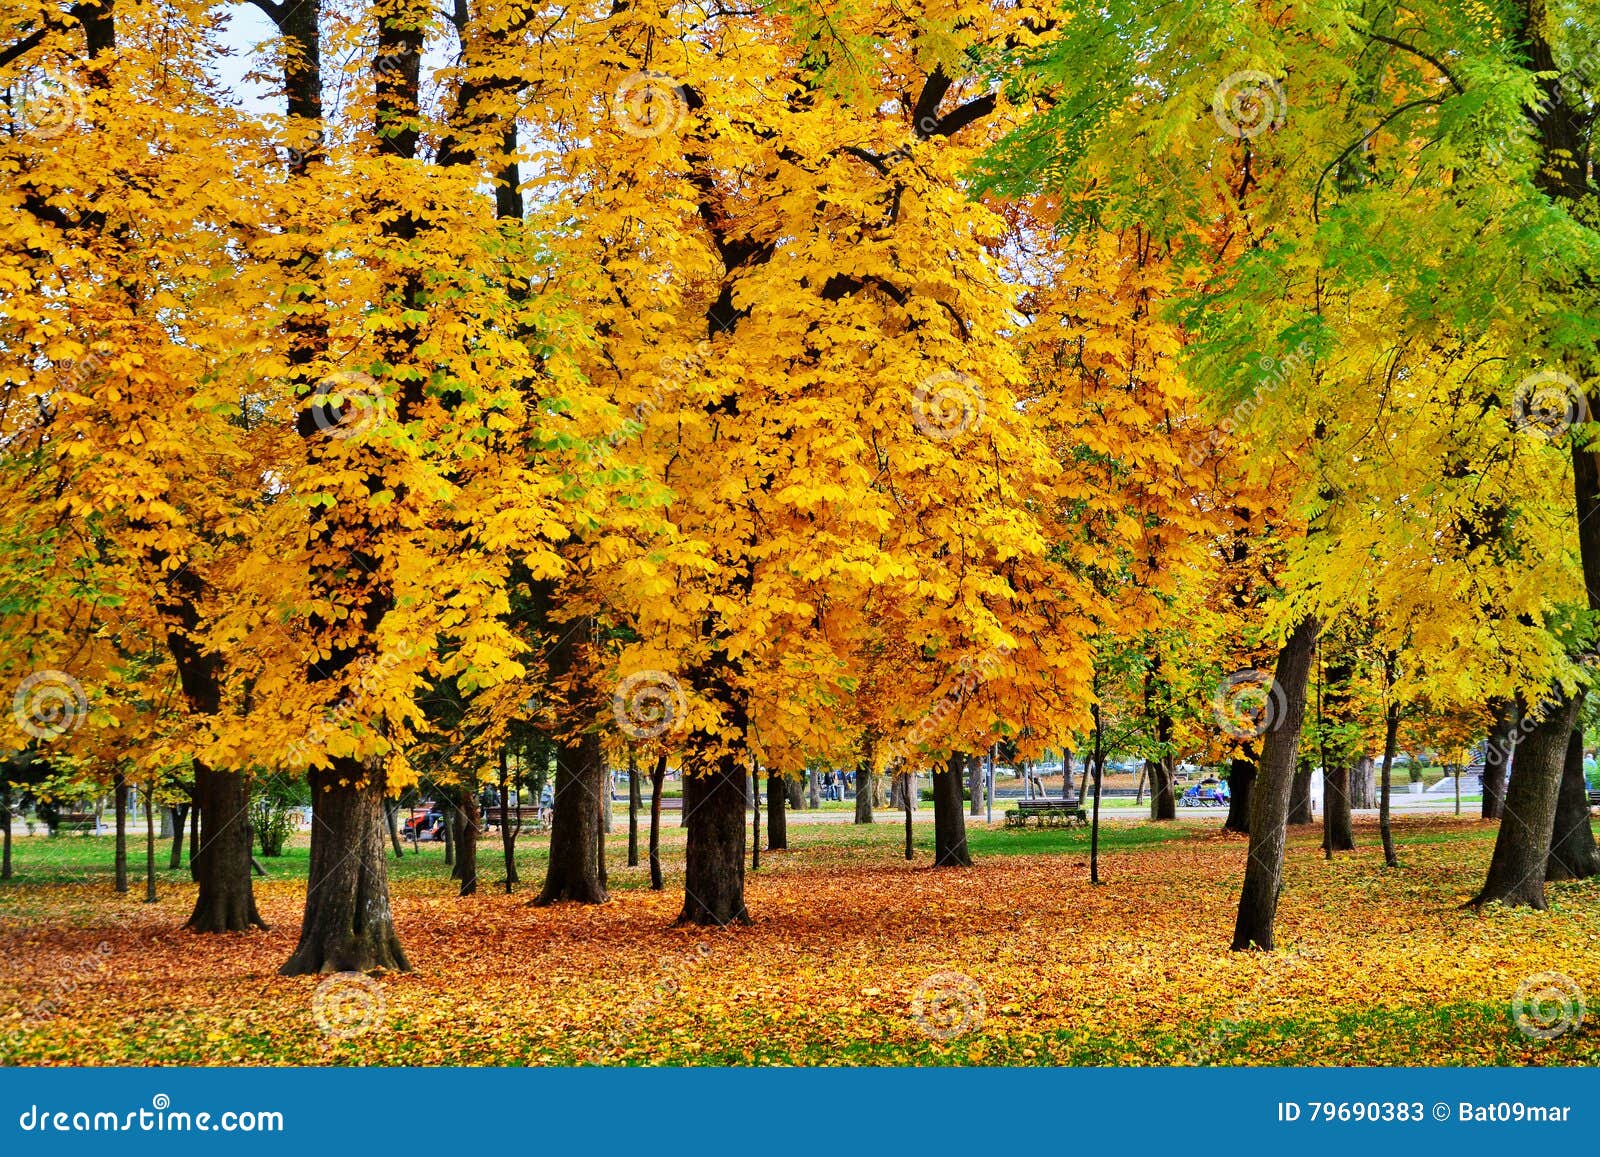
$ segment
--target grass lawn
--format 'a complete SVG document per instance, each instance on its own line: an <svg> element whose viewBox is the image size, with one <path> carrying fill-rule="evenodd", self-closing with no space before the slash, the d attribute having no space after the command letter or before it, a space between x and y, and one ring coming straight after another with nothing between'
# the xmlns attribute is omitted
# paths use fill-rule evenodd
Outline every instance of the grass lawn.
<svg viewBox="0 0 1600 1157"><path fill-rule="evenodd" d="M1552 886L1549 913L1463 910L1492 850L1494 826L1447 816L1397 820L1402 868L1385 871L1372 825L1358 825L1359 850L1324 863L1317 828L1296 830L1289 851L1277 954L1226 952L1246 841L1207 824L1119 824L1102 832L1102 888L1089 885L1086 831L973 829L974 869L930 869L928 824L917 826L918 860L903 860L899 823L792 825L790 851L765 854L746 886L753 925L717 930L672 927L681 899L682 828L666 827L667 892L649 893L643 868L624 868L625 824L610 839L612 903L597 907L531 908L544 857L543 839L522 838L517 892L504 894L497 837L480 847L481 893L459 899L434 846L391 864L395 917L415 971L370 979L277 977L295 941L307 859L302 837L256 886L271 931L201 938L180 930L195 893L185 870L158 873L159 903L142 904L142 847L134 846L132 892L111 892L109 838L18 839L17 878L0 886L0 1061L7 1063L477 1064L482 1063L1523 1064L1600 1062L1600 1032L1591 1019L1552 1041L1526 1037L1513 1023L1514 994L1554 972L1600 994L1600 882Z"/></svg>

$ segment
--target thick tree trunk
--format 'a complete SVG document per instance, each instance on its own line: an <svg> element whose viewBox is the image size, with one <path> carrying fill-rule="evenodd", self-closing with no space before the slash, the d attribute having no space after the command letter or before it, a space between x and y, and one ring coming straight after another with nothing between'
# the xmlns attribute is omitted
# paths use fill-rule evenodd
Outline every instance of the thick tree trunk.
<svg viewBox="0 0 1600 1157"><path fill-rule="evenodd" d="M1504 816L1504 803L1508 776L1512 761L1513 737L1518 719L1515 699L1498 698L1490 701L1489 708L1492 720L1487 742L1483 778L1482 818L1499 820Z"/></svg>
<svg viewBox="0 0 1600 1157"><path fill-rule="evenodd" d="M461 793L461 801L456 810L457 822L457 856L453 878L461 880L459 896L475 895L478 878L478 837L481 830L481 819L475 794L469 788Z"/></svg>
<svg viewBox="0 0 1600 1157"><path fill-rule="evenodd" d="M313 825L305 910L299 942L293 955L279 971L286 976L335 972L367 972L378 969L411 970L393 924L387 881L387 861L382 803L386 793L382 775L351 759L339 758L326 770L310 772L313 801Z"/></svg>
<svg viewBox="0 0 1600 1157"><path fill-rule="evenodd" d="M982 756L971 754L968 758L967 775L967 788L970 799L969 814L975 817L984 815L984 785Z"/></svg>
<svg viewBox="0 0 1600 1157"><path fill-rule="evenodd" d="M11 879L13 874L12 845L12 788L8 783L0 791L0 838L3 838L3 852L0 852L0 879Z"/></svg>
<svg viewBox="0 0 1600 1157"><path fill-rule="evenodd" d="M782 776L774 774L768 776L767 785L767 803L768 807L767 826L768 846L770 850L780 850L787 849L787 833L786 808L788 797L786 782Z"/></svg>
<svg viewBox="0 0 1600 1157"><path fill-rule="evenodd" d="M600 903L607 899L602 860L603 832L600 822L602 795L607 795L598 733L586 733L573 743L562 743L558 748L549 862L544 887L534 903L541 906L560 901Z"/></svg>
<svg viewBox="0 0 1600 1157"><path fill-rule="evenodd" d="M403 849L398 830L398 800L385 796L383 803L385 823L392 850L397 860L403 859Z"/></svg>
<svg viewBox="0 0 1600 1157"><path fill-rule="evenodd" d="M1312 824L1314 817L1311 801L1311 784L1314 772L1314 766L1309 756L1302 754L1297 760L1297 764L1291 788L1290 806L1287 822L1292 826Z"/></svg>
<svg viewBox="0 0 1600 1157"><path fill-rule="evenodd" d="M114 886L116 892L125 894L128 890L127 837L126 831L129 790L123 770L119 766L114 775L115 842L114 847Z"/></svg>
<svg viewBox="0 0 1600 1157"><path fill-rule="evenodd" d="M1174 789L1174 770L1171 755L1155 760L1146 762L1151 786L1150 816L1153 821L1168 821L1176 819L1176 801Z"/></svg>
<svg viewBox="0 0 1600 1157"><path fill-rule="evenodd" d="M1568 745L1558 797L1546 874L1546 881L1566 881L1592 878L1600 873L1600 850L1597 846L1591 823L1583 765L1583 734L1580 711L1578 725L1574 727Z"/></svg>
<svg viewBox="0 0 1600 1157"><path fill-rule="evenodd" d="M934 867L970 866L972 862L967 843L962 802L962 779L967 760L965 753L958 752L951 755L946 766L942 768L936 767L933 776L933 803L935 834Z"/></svg>
<svg viewBox="0 0 1600 1157"><path fill-rule="evenodd" d="M753 771L746 785L747 798L751 801L752 817L751 842L751 870L758 870L760 866L761 834L761 790L758 772Z"/></svg>
<svg viewBox="0 0 1600 1157"><path fill-rule="evenodd" d="M1325 847L1330 851L1343 851L1354 850L1355 846L1349 785L1351 772L1349 766L1341 762L1330 768L1324 768L1324 803Z"/></svg>
<svg viewBox="0 0 1600 1157"><path fill-rule="evenodd" d="M1253 791L1259 771L1254 760L1236 756L1231 760L1229 772L1229 805L1227 817L1224 824L1224 830L1248 834L1251 830L1251 811Z"/></svg>
<svg viewBox="0 0 1600 1157"><path fill-rule="evenodd" d="M183 864L184 837L190 804L179 804L170 809L172 820L171 846L168 863L168 869L178 870Z"/></svg>
<svg viewBox="0 0 1600 1157"><path fill-rule="evenodd" d="M790 810L802 810L805 806L803 785L799 778L790 778L783 781L787 804Z"/></svg>
<svg viewBox="0 0 1600 1157"><path fill-rule="evenodd" d="M819 810L821 805L821 795L820 774L813 768L807 772L806 795L808 810Z"/></svg>
<svg viewBox="0 0 1600 1157"><path fill-rule="evenodd" d="M855 788L855 812L854 823L859 824L869 824L874 822L874 805L876 790L874 766L875 748L873 737L863 737L863 746L856 773Z"/></svg>
<svg viewBox="0 0 1600 1157"><path fill-rule="evenodd" d="M192 930L207 933L241 931L254 927L267 928L254 902L252 875L252 836L248 814L249 792L246 778L242 773L212 769L195 761L195 797L201 818L200 842L191 848L191 866L200 885L195 905L186 926ZM313 824L313 844L317 833Z"/></svg>
<svg viewBox="0 0 1600 1157"><path fill-rule="evenodd" d="M627 769L629 798L628 816L627 867L637 867L640 863L639 840L639 822L642 798L641 779L636 754L630 746Z"/></svg>
<svg viewBox="0 0 1600 1157"><path fill-rule="evenodd" d="M1546 906L1544 886L1568 746L1581 701L1564 696L1543 705L1543 718L1526 733L1516 752L1514 773L1510 775L1505 798L1505 816L1501 822L1485 886L1471 902L1472 907L1494 902L1543 910Z"/></svg>
<svg viewBox="0 0 1600 1157"><path fill-rule="evenodd" d="M1356 810L1369 810L1377 807L1376 772L1376 764L1370 755L1361 755L1350 769L1348 784L1348 793L1351 809Z"/></svg>
<svg viewBox="0 0 1600 1157"><path fill-rule="evenodd" d="M667 765L667 755L659 755L651 775L651 801L648 840L648 854L651 890L660 891L664 889L664 883L660 853L661 803Z"/></svg>
<svg viewBox="0 0 1600 1157"><path fill-rule="evenodd" d="M686 766L683 782L683 805L688 818L684 906L677 923L722 926L735 922L749 923L744 897L744 856L747 771L737 752L725 752L708 764Z"/></svg>
<svg viewBox="0 0 1600 1157"><path fill-rule="evenodd" d="M1250 795L1250 844L1232 948L1237 949L1273 949L1275 915L1282 884L1282 869L1287 832L1287 816L1301 728L1304 720L1307 678L1320 627L1316 620L1310 617L1300 620L1280 651L1274 676L1278 701L1283 706L1278 718L1271 719L1261 747L1261 759Z"/></svg>
<svg viewBox="0 0 1600 1157"><path fill-rule="evenodd" d="M450 873L451 880L459 878L455 870L455 837L457 812L452 802L447 799L442 799L440 805L443 811L444 821L441 827L444 864L452 869Z"/></svg>

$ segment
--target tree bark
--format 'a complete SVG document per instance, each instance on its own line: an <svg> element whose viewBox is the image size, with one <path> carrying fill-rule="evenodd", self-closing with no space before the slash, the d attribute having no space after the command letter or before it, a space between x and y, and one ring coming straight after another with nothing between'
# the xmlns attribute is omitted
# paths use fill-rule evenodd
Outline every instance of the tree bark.
<svg viewBox="0 0 1600 1157"><path fill-rule="evenodd" d="M1324 768L1324 803L1325 847L1331 851L1343 851L1354 850L1353 823L1349 785L1351 772L1348 765L1341 762L1337 766Z"/></svg>
<svg viewBox="0 0 1600 1157"><path fill-rule="evenodd" d="M157 901L155 882L155 859L156 832L155 819L156 806L153 794L153 784L146 787L146 826L147 830L146 865L146 903L153 903Z"/></svg>
<svg viewBox="0 0 1600 1157"><path fill-rule="evenodd" d="M512 804L512 792L508 752L503 746L499 754L498 792L500 796L501 818L500 827L505 869L504 891L510 895L514 886L520 882L515 857L516 840L520 830L520 807Z"/></svg>
<svg viewBox="0 0 1600 1157"><path fill-rule="evenodd" d="M1568 746L1579 708L1579 698L1562 696L1545 704L1541 720L1526 732L1516 751L1514 774L1509 777L1504 804L1504 811L1484 888L1469 904L1476 907L1493 902L1542 910L1547 907L1544 886Z"/></svg>
<svg viewBox="0 0 1600 1157"><path fill-rule="evenodd" d="M455 868L455 837L457 812L451 801L441 797L440 805L444 814L444 821L441 827L441 833L444 850L443 854L444 864L451 868L450 879L459 878Z"/></svg>
<svg viewBox="0 0 1600 1157"><path fill-rule="evenodd" d="M638 765L636 752L629 747L627 769L629 797L628 816L627 867L636 867L640 864L639 845L639 821L642 798L640 771Z"/></svg>
<svg viewBox="0 0 1600 1157"><path fill-rule="evenodd" d="M968 758L967 775L967 788L970 799L969 814L975 817L985 814L983 801L984 787L982 756L971 754Z"/></svg>
<svg viewBox="0 0 1600 1157"><path fill-rule="evenodd" d="M648 854L651 890L660 891L664 889L663 874L660 853L661 803L667 765L667 756L663 753L658 758L651 775L651 801L648 840Z"/></svg>
<svg viewBox="0 0 1600 1157"><path fill-rule="evenodd" d="M1492 721L1487 741L1483 779L1482 819L1503 819L1506 788L1513 755L1513 736L1518 720L1516 701L1507 697L1490 700L1489 709Z"/></svg>
<svg viewBox="0 0 1600 1157"><path fill-rule="evenodd" d="M875 745L872 736L863 736L862 748L856 774L855 791L855 812L854 823L859 824L870 824L874 822L875 773L874 769Z"/></svg>
<svg viewBox="0 0 1600 1157"><path fill-rule="evenodd" d="M1380 831L1386 866L1393 868L1399 866L1392 833L1391 816L1392 782L1392 768L1397 749L1399 721L1399 703L1391 702L1385 711L1385 737L1380 786Z"/></svg>
<svg viewBox="0 0 1600 1157"><path fill-rule="evenodd" d="M252 835L248 815L249 793L247 780L242 773L212 769L195 760L195 798L201 820L199 844L191 846L191 867L199 883L199 892L186 928L203 933L243 931L252 927L267 928L256 907L253 894L252 867Z"/></svg>
<svg viewBox="0 0 1600 1157"><path fill-rule="evenodd" d="M197 767L195 778L195 793L191 802L189 818L189 863L191 879L196 882L200 881L199 866L196 859L200 844L202 802L200 796L200 775Z"/></svg>
<svg viewBox="0 0 1600 1157"><path fill-rule="evenodd" d="M820 810L821 801L820 774L814 769L807 771L806 796L808 810Z"/></svg>
<svg viewBox="0 0 1600 1157"><path fill-rule="evenodd" d="M802 810L805 806L803 785L799 778L790 778L783 781L787 805L790 810Z"/></svg>
<svg viewBox="0 0 1600 1157"><path fill-rule="evenodd" d="M781 775L769 774L767 781L767 833L769 850L787 850L787 833L786 806L788 802L788 794L786 782Z"/></svg>
<svg viewBox="0 0 1600 1157"><path fill-rule="evenodd" d="M127 837L126 829L129 791L124 772L119 764L114 776L115 841L114 850L114 886L116 892L125 894L128 890Z"/></svg>
<svg viewBox="0 0 1600 1157"><path fill-rule="evenodd" d="M1307 679L1320 625L1309 616L1298 623L1279 652L1274 678L1282 703L1281 717L1271 721L1262 744L1257 779L1250 790L1250 844L1232 948L1272 950L1276 910L1281 889L1289 800L1305 707Z"/></svg>
<svg viewBox="0 0 1600 1157"><path fill-rule="evenodd" d="M348 758L335 758L328 769L309 773L313 802L313 837L304 916L298 946L280 971L284 976L339 972L369 972L376 969L411 970L394 927L387 885L387 861L382 804L386 792L382 774Z"/></svg>
<svg viewBox="0 0 1600 1157"><path fill-rule="evenodd" d="M1545 877L1548 882L1587 879L1600 874L1600 850L1594 837L1587 798L1587 784L1583 769L1583 732L1580 712L1578 725L1573 728L1565 757Z"/></svg>
<svg viewBox="0 0 1600 1157"><path fill-rule="evenodd" d="M684 905L677 924L724 926L734 922L750 923L744 900L745 813L748 773L737 752L725 752L696 768L692 759L683 776L683 807L688 816Z"/></svg>
<svg viewBox="0 0 1600 1157"><path fill-rule="evenodd" d="M1174 789L1174 769L1171 755L1147 762L1151 790L1150 803L1150 818L1155 821L1172 821L1176 819L1176 799Z"/></svg>
<svg viewBox="0 0 1600 1157"><path fill-rule="evenodd" d="M1224 830L1247 834L1251 831L1251 812L1253 791L1258 775L1257 765L1253 759L1242 757L1235 757L1231 760L1229 772L1229 805L1227 817L1224 824Z"/></svg>
<svg viewBox="0 0 1600 1157"><path fill-rule="evenodd" d="M1303 753L1298 758L1291 789L1290 806L1287 822L1291 825L1310 825L1313 821L1314 815L1311 803L1311 783L1314 771L1314 766L1310 757Z"/></svg>
<svg viewBox="0 0 1600 1157"><path fill-rule="evenodd" d="M181 804L171 807L172 821L171 846L168 863L169 870L178 870L183 864L184 837L190 805Z"/></svg>
<svg viewBox="0 0 1600 1157"><path fill-rule="evenodd" d="M602 859L603 830L600 824L600 807L605 801L604 772L598 733L588 732L573 742L562 742L558 748L549 862L544 887L534 903L541 906L560 901L602 904L607 898Z"/></svg>
<svg viewBox="0 0 1600 1157"><path fill-rule="evenodd" d="M394 856L398 860L403 858L403 848L398 831L398 801L386 795L383 802L385 823Z"/></svg>
<svg viewBox="0 0 1600 1157"><path fill-rule="evenodd" d="M0 791L0 833L3 833L3 852L0 852L0 879L11 879L13 874L12 845L12 835L13 797L11 784L6 784Z"/></svg>
<svg viewBox="0 0 1600 1157"><path fill-rule="evenodd" d="M967 843L962 795L963 772L967 764L966 753L956 752L951 755L945 767L935 767L933 777L933 801L935 836L934 867L969 867L972 862Z"/></svg>
<svg viewBox="0 0 1600 1157"><path fill-rule="evenodd" d="M459 895L465 897L476 893L478 878L478 836L481 830L481 819L475 794L469 786L461 792L461 800L456 810L457 822L457 856L453 878L461 881Z"/></svg>

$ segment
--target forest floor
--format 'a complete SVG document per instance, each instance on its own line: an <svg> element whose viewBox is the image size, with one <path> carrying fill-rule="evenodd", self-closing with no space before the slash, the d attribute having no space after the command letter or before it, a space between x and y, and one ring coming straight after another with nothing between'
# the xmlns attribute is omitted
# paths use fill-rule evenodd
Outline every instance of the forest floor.
<svg viewBox="0 0 1600 1157"><path fill-rule="evenodd" d="M129 894L112 892L108 838L18 839L16 879L0 884L0 1064L1600 1064L1600 880L1550 887L1550 912L1461 909L1484 875L1495 827L1450 817L1406 817L1396 824L1402 868L1386 871L1372 826L1358 826L1359 850L1324 863L1318 828L1297 829L1290 843L1276 954L1227 952L1246 841L1202 825L1119 825L1103 834L1102 887L1089 884L1086 832L973 829L974 869L930 869L927 826L918 828L918 861L905 862L899 825L795 827L790 851L764 854L746 889L754 924L721 930L671 927L681 901L682 829L665 829L666 892L650 893L643 868L623 868L624 832L611 837L613 901L600 907L530 907L542 870L543 842L523 837L518 890L505 895L498 837L480 845L481 892L459 899L435 847L391 865L394 914L415 972L368 977L278 977L276 969L293 949L303 900L306 850L297 844L255 886L270 931L200 938L180 930L195 895L186 870L158 872L159 902L143 904L143 846L135 843Z"/></svg>

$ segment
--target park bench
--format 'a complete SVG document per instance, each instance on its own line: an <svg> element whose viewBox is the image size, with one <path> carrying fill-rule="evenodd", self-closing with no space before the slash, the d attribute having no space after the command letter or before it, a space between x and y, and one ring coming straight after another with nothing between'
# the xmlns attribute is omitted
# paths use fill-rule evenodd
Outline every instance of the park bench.
<svg viewBox="0 0 1600 1157"><path fill-rule="evenodd" d="M87 832L92 834L98 832L98 823L95 816L91 813L62 813L58 817L55 829L56 833L66 832Z"/></svg>
<svg viewBox="0 0 1600 1157"><path fill-rule="evenodd" d="M1005 814L1005 826L1009 828L1025 828L1030 818L1034 819L1036 827L1057 827L1086 826L1088 822L1087 813L1076 798L1060 799L1036 799L1018 799L1015 809L1008 809Z"/></svg>
<svg viewBox="0 0 1600 1157"><path fill-rule="evenodd" d="M505 815L508 811L515 826L523 830L539 830L541 826L541 809L534 805L515 805L508 809L497 806L486 808L483 813L482 824L484 830L501 827Z"/></svg>
<svg viewBox="0 0 1600 1157"><path fill-rule="evenodd" d="M1587 802L1591 808L1600 807L1600 791L1589 791L1587 794Z"/></svg>

